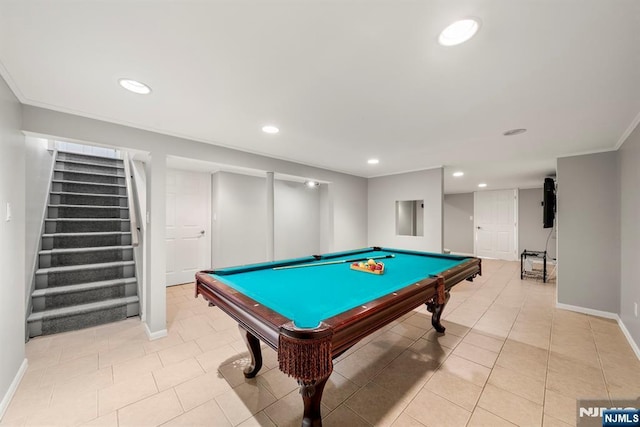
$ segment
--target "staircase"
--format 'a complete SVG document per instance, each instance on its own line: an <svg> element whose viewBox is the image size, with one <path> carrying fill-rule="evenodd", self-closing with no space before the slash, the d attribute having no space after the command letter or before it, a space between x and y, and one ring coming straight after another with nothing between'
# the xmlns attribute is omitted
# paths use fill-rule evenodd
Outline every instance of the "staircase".
<svg viewBox="0 0 640 427"><path fill-rule="evenodd" d="M51 334L93 326L119 320L138 315L139 308L132 241L130 226L125 170L123 160L74 153L58 152L56 157L47 213L35 277L35 289L32 294L32 311L27 320L30 337Z"/></svg>

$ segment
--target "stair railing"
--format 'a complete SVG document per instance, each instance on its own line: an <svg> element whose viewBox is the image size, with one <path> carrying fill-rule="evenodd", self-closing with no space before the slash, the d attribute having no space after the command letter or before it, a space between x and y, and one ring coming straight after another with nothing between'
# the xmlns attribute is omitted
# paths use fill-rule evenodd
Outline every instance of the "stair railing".
<svg viewBox="0 0 640 427"><path fill-rule="evenodd" d="M140 236L142 229L142 225L140 217L138 213L140 211L138 182L134 180L132 170L134 167L127 151L123 152L123 160L126 178L127 197L129 210L131 235L131 242L134 249L133 253L136 267L137 292L139 299L139 312L141 319L145 319L146 305L146 297L143 287L143 283L146 279L143 269L143 261L145 250L146 252L144 241L140 242Z"/></svg>
<svg viewBox="0 0 640 427"><path fill-rule="evenodd" d="M127 196L130 220L130 224L132 240L132 247L138 247L139 243L138 215L136 207L136 203L134 202L132 182L129 153L124 152L124 165L126 181Z"/></svg>

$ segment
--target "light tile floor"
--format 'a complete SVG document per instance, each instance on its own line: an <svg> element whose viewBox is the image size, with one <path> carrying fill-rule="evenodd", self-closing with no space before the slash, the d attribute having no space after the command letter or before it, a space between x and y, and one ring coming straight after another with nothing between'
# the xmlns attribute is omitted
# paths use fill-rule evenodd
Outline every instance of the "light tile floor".
<svg viewBox="0 0 640 427"><path fill-rule="evenodd" d="M616 322L554 308L555 285L520 279L518 263L483 260L483 276L455 287L444 314L446 335L440 335L430 328L430 316L421 307L360 342L337 360L322 401L324 426L541 426L576 425L576 398L635 398L640 396L640 364ZM302 403L295 382L278 371L275 351L264 348L264 367L255 379L246 380L240 371L247 362L247 352L234 322L217 308L209 308L202 298L194 299L193 283L167 289L168 337L149 342L138 318L79 331L33 339L26 344L29 367L0 425L19 426L199 426L300 426Z"/></svg>

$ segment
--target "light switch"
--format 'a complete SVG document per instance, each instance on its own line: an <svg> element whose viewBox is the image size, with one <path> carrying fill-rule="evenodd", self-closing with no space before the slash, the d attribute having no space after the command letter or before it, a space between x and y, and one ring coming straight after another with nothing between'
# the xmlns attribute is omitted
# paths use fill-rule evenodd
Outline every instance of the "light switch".
<svg viewBox="0 0 640 427"><path fill-rule="evenodd" d="M6 205L6 222L12 221L11 220L12 218L11 203L7 202Z"/></svg>

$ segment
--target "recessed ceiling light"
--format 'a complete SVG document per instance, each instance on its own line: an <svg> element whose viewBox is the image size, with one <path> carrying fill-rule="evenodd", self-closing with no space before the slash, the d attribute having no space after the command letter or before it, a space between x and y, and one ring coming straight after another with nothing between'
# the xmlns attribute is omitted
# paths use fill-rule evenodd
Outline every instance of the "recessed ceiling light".
<svg viewBox="0 0 640 427"><path fill-rule="evenodd" d="M440 34L438 38L439 43L444 46L452 46L460 44L468 40L474 36L480 27L480 21L475 18L469 18L454 22L444 29Z"/></svg>
<svg viewBox="0 0 640 427"><path fill-rule="evenodd" d="M372 158L372 159L367 160L368 164L377 164L379 163L379 159Z"/></svg>
<svg viewBox="0 0 640 427"><path fill-rule="evenodd" d="M309 180L305 182L305 185L310 188L314 188L320 185L319 184L319 183L315 181Z"/></svg>
<svg viewBox="0 0 640 427"><path fill-rule="evenodd" d="M266 125L262 127L262 131L269 134L276 134L280 131L279 130L276 126L270 125Z"/></svg>
<svg viewBox="0 0 640 427"><path fill-rule="evenodd" d="M135 80L129 79L123 79L125 78L119 80L119 84L125 89L137 94L141 94L145 95L151 93L151 88L145 84Z"/></svg>
<svg viewBox="0 0 640 427"><path fill-rule="evenodd" d="M477 185L479 186L478 187L482 188L487 187L487 184L485 183L481 183Z"/></svg>
<svg viewBox="0 0 640 427"><path fill-rule="evenodd" d="M451 174L455 177L460 177L464 175L464 172L460 171L458 171Z"/></svg>
<svg viewBox="0 0 640 427"><path fill-rule="evenodd" d="M512 129L504 132L503 135L506 136L511 136L521 134L526 132L527 130L528 129L520 128L518 129Z"/></svg>

